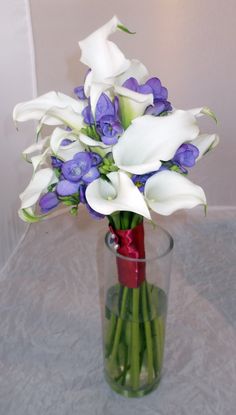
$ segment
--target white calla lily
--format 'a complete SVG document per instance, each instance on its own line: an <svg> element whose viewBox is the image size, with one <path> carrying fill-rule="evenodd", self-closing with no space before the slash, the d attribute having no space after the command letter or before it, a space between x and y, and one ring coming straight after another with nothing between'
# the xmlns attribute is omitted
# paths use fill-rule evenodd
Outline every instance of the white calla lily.
<svg viewBox="0 0 236 415"><path fill-rule="evenodd" d="M133 59L130 61L130 65L127 70L120 75L114 78L112 84L119 86L122 86L125 81L130 78L133 77L137 80L139 84L144 83L147 79L148 75L148 71L144 64L138 60L137 59Z"/></svg>
<svg viewBox="0 0 236 415"><path fill-rule="evenodd" d="M211 117L217 124L217 119L215 114L210 108L206 107L197 107L199 108L194 108L187 111L191 112L196 118L198 118L205 115Z"/></svg>
<svg viewBox="0 0 236 415"><path fill-rule="evenodd" d="M112 172L107 175L109 182L100 178L89 184L86 190L86 197L89 204L95 211L105 215L109 215L117 211L131 211L139 214L149 219L151 219L149 210L142 194L127 175L125 172Z"/></svg>
<svg viewBox="0 0 236 415"><path fill-rule="evenodd" d="M23 158L30 163L34 153L36 153L40 152L41 153L44 148L48 147L50 139L50 137L46 137L45 139L41 139L41 140L31 145L25 149L22 153Z"/></svg>
<svg viewBox="0 0 236 415"><path fill-rule="evenodd" d="M146 68L142 63L137 60L133 59L131 62L130 67L123 73L117 77L109 78L104 79L103 82L93 82L93 76L92 71L88 74L85 81L84 88L86 96L90 96L91 109L94 116L97 102L99 98L102 93L109 90L112 92L113 86L121 87L124 82L131 77L133 77L140 83L147 79L148 72ZM127 96L127 92L125 90L121 96ZM143 100L139 96L136 100L143 102ZM143 110L142 114L140 110L139 115L143 114L144 110Z"/></svg>
<svg viewBox="0 0 236 415"><path fill-rule="evenodd" d="M153 104L153 94L143 94L136 92L124 87L115 86L115 93L119 94L119 99L121 118L122 124L126 130L134 119L142 115L147 107Z"/></svg>
<svg viewBox="0 0 236 415"><path fill-rule="evenodd" d="M20 194L21 204L21 209L24 209L29 208L36 204L40 196L51 184L59 182L54 172L51 168L45 168L43 169L39 170L34 174L32 179L29 184L24 191Z"/></svg>
<svg viewBox="0 0 236 415"><path fill-rule="evenodd" d="M63 160L63 161L67 161L72 160L74 156L76 153L84 151L84 148L78 140L77 140L73 142L72 143L65 146L61 146L57 152L57 157Z"/></svg>
<svg viewBox="0 0 236 415"><path fill-rule="evenodd" d="M63 160L63 161L67 161L73 159L73 158L76 153L84 151L85 148L81 143L77 135L72 131L65 131L65 130L58 127L54 130L54 131L51 137L50 144L53 155ZM71 140L71 144L68 144L65 146L62 145L63 140L67 138Z"/></svg>
<svg viewBox="0 0 236 415"><path fill-rule="evenodd" d="M216 134L200 134L195 140L190 143L197 147L199 151L199 155L197 159L197 161L201 159L205 154L217 146L219 142L219 136Z"/></svg>
<svg viewBox="0 0 236 415"><path fill-rule="evenodd" d="M144 191L146 200L149 206L153 211L162 215L169 215L180 209L189 209L201 204L206 205L206 199L205 194L202 188L194 184L184 176L176 172L175 171L167 171L162 171L152 176L147 180Z"/></svg>
<svg viewBox="0 0 236 415"><path fill-rule="evenodd" d="M160 169L161 161L166 161L171 160L179 146L183 143L194 139L198 136L199 132L195 117L189 111L177 110L166 116L161 117L157 117L146 115L135 119L120 138L117 144L113 148L113 155L115 163L120 169L135 174L143 174Z"/></svg>
<svg viewBox="0 0 236 415"><path fill-rule="evenodd" d="M81 114L87 103L86 101L82 101L76 100L64 94L53 91L50 92L30 101L24 102L19 104L15 106L13 113L13 119L20 122L30 120L43 120L40 122L49 125L58 125L64 123L74 128L80 128L82 124L83 119Z"/></svg>
<svg viewBox="0 0 236 415"><path fill-rule="evenodd" d="M130 66L130 62L115 44L108 39L110 35L118 30L121 23L115 15L111 20L83 40L78 43L81 49L81 62L88 66L92 71L90 78L92 78L94 82L103 82L105 78L110 78L118 75L125 71Z"/></svg>
<svg viewBox="0 0 236 415"><path fill-rule="evenodd" d="M33 167L34 173L37 169L37 168L45 162L47 158L50 153L50 148L48 147L43 153L32 157L31 160Z"/></svg>
<svg viewBox="0 0 236 415"><path fill-rule="evenodd" d="M110 149L111 147L105 144L101 141L98 141L82 133L80 133L79 138L81 142L85 145L89 147L99 147L103 149Z"/></svg>

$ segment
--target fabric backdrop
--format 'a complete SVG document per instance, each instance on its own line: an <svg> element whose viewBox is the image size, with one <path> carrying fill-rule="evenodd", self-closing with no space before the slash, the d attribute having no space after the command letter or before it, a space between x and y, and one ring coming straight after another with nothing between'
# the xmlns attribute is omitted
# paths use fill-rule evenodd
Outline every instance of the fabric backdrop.
<svg viewBox="0 0 236 415"><path fill-rule="evenodd" d="M32 139L32 125L21 125L18 133L12 120L12 110L15 104L18 102L30 99L36 94L36 87L33 44L31 26L31 20L28 1L24 0L9 0L1 3L0 24L0 47L1 53L0 76L0 89L1 93L0 108L0 134L1 140L0 163L0 195L1 200L0 207L0 272L10 254L13 252L24 233L26 229L26 225L21 222L18 217L17 212L19 205L19 194L30 179L31 169L22 162L21 157L21 151L31 143Z"/></svg>

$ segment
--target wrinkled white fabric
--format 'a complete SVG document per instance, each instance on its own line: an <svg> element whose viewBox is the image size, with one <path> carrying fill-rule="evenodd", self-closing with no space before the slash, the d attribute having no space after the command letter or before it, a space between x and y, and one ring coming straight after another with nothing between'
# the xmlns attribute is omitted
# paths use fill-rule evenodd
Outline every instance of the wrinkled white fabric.
<svg viewBox="0 0 236 415"><path fill-rule="evenodd" d="M5 270L0 283L0 415L118 415L122 414L133 415L231 415L235 413L236 401L235 389L236 369L236 304L235 300L236 284L235 274L236 264L235 254L236 242L236 209L209 209L206 219L201 208L190 211L177 213L170 217L156 217L157 221L170 231L175 241L170 294L165 357L163 377L157 390L148 396L140 399L127 399L113 393L106 384L103 377L102 348L98 281L96 273L96 248L98 231L106 229L106 220L98 223L91 220L83 210L78 218L62 216L43 223L32 225L23 242Z"/></svg>
<svg viewBox="0 0 236 415"><path fill-rule="evenodd" d="M32 99L36 94L36 86L34 60L34 53L29 5L27 0L9 0L1 2L0 25L0 47L1 53L0 76L0 141L1 145L0 158L0 248L0 271L16 247L26 229L26 225L18 219L17 211L20 205L19 200L19 193L23 191L25 185L31 172L31 167L29 167L22 162L21 153L25 147L32 143L35 136L31 125L20 126L19 132L17 132L12 119L12 111L17 102L25 100Z"/></svg>

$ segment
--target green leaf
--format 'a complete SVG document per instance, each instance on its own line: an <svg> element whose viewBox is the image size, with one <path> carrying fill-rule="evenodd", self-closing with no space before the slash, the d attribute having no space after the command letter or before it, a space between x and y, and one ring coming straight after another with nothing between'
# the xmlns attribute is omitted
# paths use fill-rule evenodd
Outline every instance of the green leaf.
<svg viewBox="0 0 236 415"><path fill-rule="evenodd" d="M218 122L217 118L214 112L209 108L208 107L204 107L201 111L202 114L209 116L214 119L214 120L217 124Z"/></svg>
<svg viewBox="0 0 236 415"><path fill-rule="evenodd" d="M74 216L77 216L78 212L78 207L74 207L70 210L70 214Z"/></svg>
<svg viewBox="0 0 236 415"><path fill-rule="evenodd" d="M117 28L126 33L134 35L132 34L136 34L136 32L131 32L128 28L121 24L119 24L118 23Z"/></svg>

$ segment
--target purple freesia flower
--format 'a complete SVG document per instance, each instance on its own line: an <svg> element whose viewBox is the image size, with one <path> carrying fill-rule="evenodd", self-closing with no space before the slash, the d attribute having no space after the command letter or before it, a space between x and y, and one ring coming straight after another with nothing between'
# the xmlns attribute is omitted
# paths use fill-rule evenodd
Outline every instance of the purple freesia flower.
<svg viewBox="0 0 236 415"><path fill-rule="evenodd" d="M146 182L150 177L159 172L164 170L168 170L169 169L165 166L163 165L156 171L155 171L141 175L133 175L131 178L134 184L138 187L139 191L143 193L144 191L145 186Z"/></svg>
<svg viewBox="0 0 236 415"><path fill-rule="evenodd" d="M88 106L85 107L82 112L82 115L84 119L85 124L90 125L95 124L94 118L92 113L90 103L90 99L89 102Z"/></svg>
<svg viewBox="0 0 236 415"><path fill-rule="evenodd" d="M62 168L62 173L65 178L66 179L72 182L77 182L87 173L88 173L91 167L91 158L88 152L79 152L74 155L73 159L63 163Z"/></svg>
<svg viewBox="0 0 236 415"><path fill-rule="evenodd" d="M168 92L166 88L162 86L161 82L158 78L154 77L147 80L145 84L139 85L138 81L132 77L123 82L123 87L127 88L136 92L144 94L153 94L153 100L154 98L153 104L146 109L145 114L157 116L164 112L172 110L171 104L167 100L168 96Z"/></svg>
<svg viewBox="0 0 236 415"><path fill-rule="evenodd" d="M124 131L122 126L120 122L115 120L110 116L104 116L100 121L100 123L98 127L98 131L101 136L101 139L105 145L112 145L117 143L118 139L118 138L123 132Z"/></svg>
<svg viewBox="0 0 236 415"><path fill-rule="evenodd" d="M197 157L199 156L199 151L197 147L192 144L188 143L184 143L179 147L174 156L172 160L172 163L176 165L180 168L183 173L187 173L187 169L184 167L192 167L195 165Z"/></svg>
<svg viewBox="0 0 236 415"><path fill-rule="evenodd" d="M54 156L51 156L51 163L53 168L61 168L61 167L63 163L63 161Z"/></svg>
<svg viewBox="0 0 236 415"><path fill-rule="evenodd" d="M78 99L83 100L87 99L87 98L84 91L84 86L82 85L83 86L78 86L74 88L74 92Z"/></svg>
<svg viewBox="0 0 236 415"><path fill-rule="evenodd" d="M70 196L74 194L78 193L79 188L80 184L78 183L72 182L68 180L60 180L57 185L56 190L58 195L63 197Z"/></svg>
<svg viewBox="0 0 236 415"><path fill-rule="evenodd" d="M156 171L141 175L133 175L131 178L133 182L143 194L144 191L144 188L147 180L153 175L157 172Z"/></svg>
<svg viewBox="0 0 236 415"><path fill-rule="evenodd" d="M101 176L97 166L102 162L102 158L96 153L83 151L75 154L72 160L67 161L62 164L60 180L57 185L56 191L59 196L69 196L76 193L80 193L80 198L82 203L84 203L84 197L81 191L85 192L86 186L93 181Z"/></svg>
<svg viewBox="0 0 236 415"><path fill-rule="evenodd" d="M118 97L115 97L113 103L110 99L105 93L102 93L99 98L96 106L95 115L95 120L91 110L90 101L87 107L83 110L82 114L84 118L84 122L88 125L96 125L96 129L101 138L102 142L107 145L112 145L117 143L119 137L124 131L119 119L119 102Z"/></svg>
<svg viewBox="0 0 236 415"><path fill-rule="evenodd" d="M89 213L93 219L100 220L104 218L106 216L102 214L101 214L93 209L88 203L86 203L86 207Z"/></svg>
<svg viewBox="0 0 236 415"><path fill-rule="evenodd" d="M91 158L92 166L98 166L102 161L102 157L98 154L94 152L91 152L89 153Z"/></svg>
<svg viewBox="0 0 236 415"><path fill-rule="evenodd" d="M42 213L47 213L59 205L60 201L58 198L56 193L54 192L49 192L40 197L39 204Z"/></svg>

